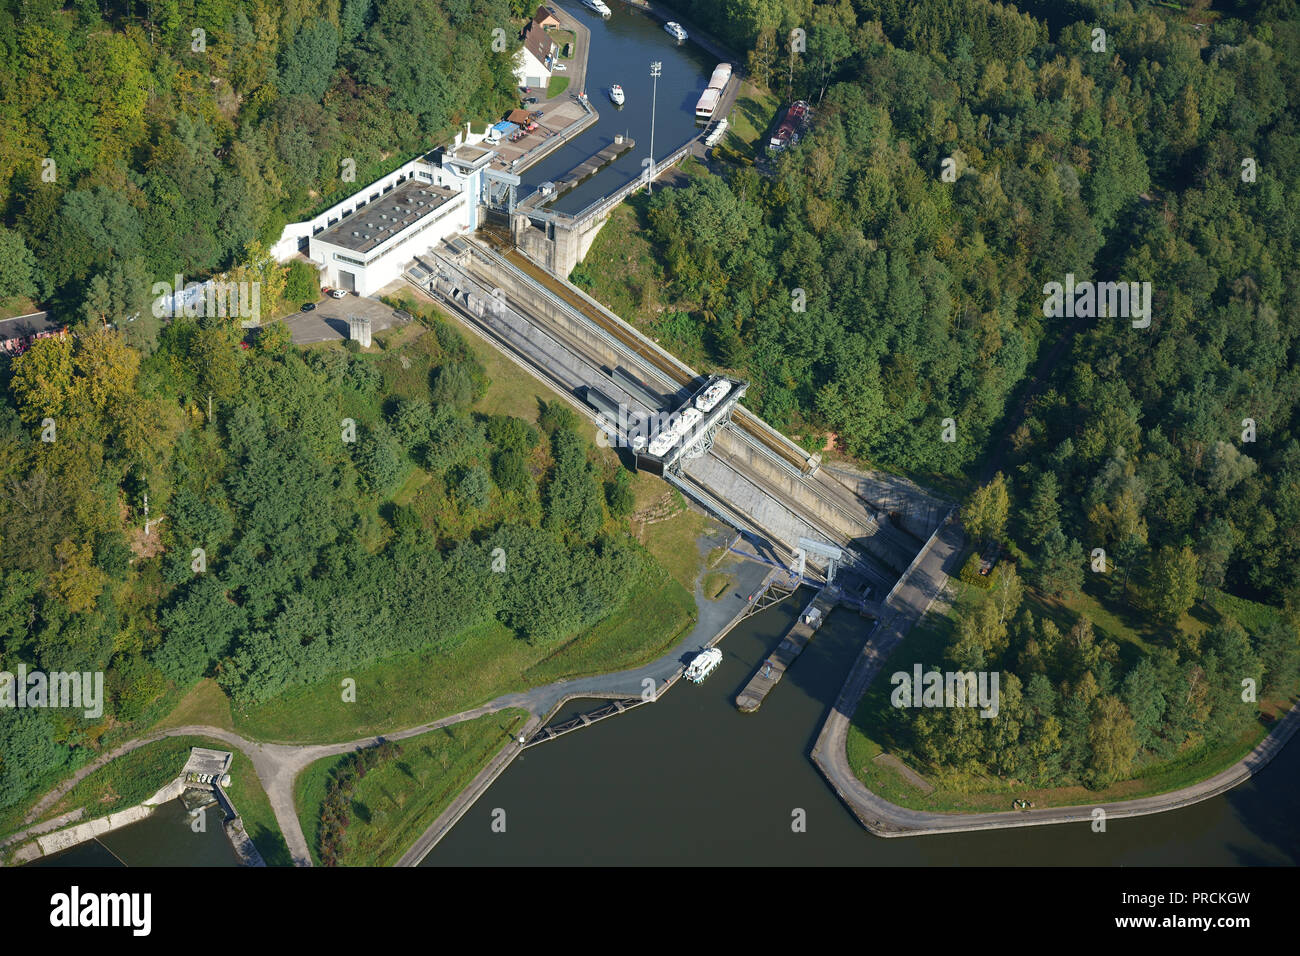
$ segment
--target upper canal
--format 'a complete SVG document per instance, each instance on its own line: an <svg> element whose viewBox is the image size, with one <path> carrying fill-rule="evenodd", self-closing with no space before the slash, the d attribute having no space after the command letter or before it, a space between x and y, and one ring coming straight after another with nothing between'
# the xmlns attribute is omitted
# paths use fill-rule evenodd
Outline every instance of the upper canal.
<svg viewBox="0 0 1300 956"><path fill-rule="evenodd" d="M558 5L588 27L591 32L585 90L600 120L522 174L521 198L542 183L561 176L622 135L635 139L636 147L550 206L559 212L576 212L642 174L642 160L650 156L651 110L654 96L654 156L660 162L696 134L694 107L718 60L691 41L679 44L664 31L662 21L619 2L611 4L612 14L606 21L576 0L559 0ZM623 86L626 104L620 109L610 101L608 92L613 83ZM649 70L654 60L663 64L655 92Z"/></svg>

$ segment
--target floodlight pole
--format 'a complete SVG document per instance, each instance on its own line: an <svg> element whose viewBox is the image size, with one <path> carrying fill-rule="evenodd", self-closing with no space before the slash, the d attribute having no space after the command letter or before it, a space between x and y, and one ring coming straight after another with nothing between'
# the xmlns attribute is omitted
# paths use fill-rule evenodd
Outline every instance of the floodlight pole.
<svg viewBox="0 0 1300 956"><path fill-rule="evenodd" d="M654 176L655 161L653 147L654 139L655 111L657 100L657 80L661 73L662 65L661 61L655 61L651 63L650 74L653 80L652 91L652 121L650 139L650 165L648 173L647 192L651 195Z"/></svg>

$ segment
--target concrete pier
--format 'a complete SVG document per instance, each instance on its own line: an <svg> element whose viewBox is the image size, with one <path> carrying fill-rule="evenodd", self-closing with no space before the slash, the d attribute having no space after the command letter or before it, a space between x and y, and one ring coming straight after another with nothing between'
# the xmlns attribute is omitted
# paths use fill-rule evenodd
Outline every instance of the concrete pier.
<svg viewBox="0 0 1300 956"><path fill-rule="evenodd" d="M554 193L544 197L538 192L531 193L517 208L521 210L531 209L562 196L576 187L635 146L635 140L619 137L616 141L599 150L564 174L554 180L555 188Z"/></svg>
<svg viewBox="0 0 1300 956"><path fill-rule="evenodd" d="M835 596L826 592L834 589L823 588L791 627L776 650L764 661L736 699L736 706L743 713L752 713L760 707L767 695L782 678L786 670L802 652L836 604ZM804 622L809 610L820 610L820 617L815 625Z"/></svg>

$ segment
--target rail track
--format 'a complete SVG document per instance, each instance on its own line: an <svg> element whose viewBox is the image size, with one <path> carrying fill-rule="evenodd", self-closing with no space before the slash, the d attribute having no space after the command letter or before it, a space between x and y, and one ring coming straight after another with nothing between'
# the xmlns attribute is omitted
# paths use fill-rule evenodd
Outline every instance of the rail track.
<svg viewBox="0 0 1300 956"><path fill-rule="evenodd" d="M516 249L494 228L479 230L488 236L498 248L489 250L501 265L513 268L579 313L619 342L621 346L664 377L675 390L691 384L695 377L686 367L667 359L661 351L650 346L624 322L615 319L564 283L558 280ZM796 453L783 441L773 436L757 417L742 406L738 406L735 413L735 421L745 434L803 476L815 470L809 467L809 458Z"/></svg>

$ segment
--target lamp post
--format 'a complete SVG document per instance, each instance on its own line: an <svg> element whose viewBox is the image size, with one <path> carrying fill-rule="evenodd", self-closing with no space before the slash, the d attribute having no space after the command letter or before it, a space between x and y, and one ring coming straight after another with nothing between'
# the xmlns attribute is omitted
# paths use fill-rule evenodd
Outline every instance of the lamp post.
<svg viewBox="0 0 1300 956"><path fill-rule="evenodd" d="M657 98L657 79L661 74L662 62L654 60L651 64L650 73L653 81L652 96L652 120L650 140L650 164L648 172L647 192L651 195L653 182L655 161L653 151L655 116L655 110Z"/></svg>

